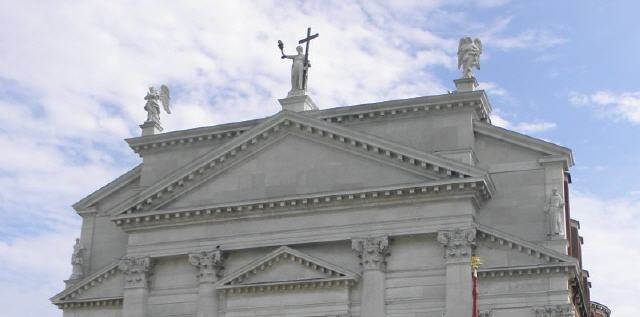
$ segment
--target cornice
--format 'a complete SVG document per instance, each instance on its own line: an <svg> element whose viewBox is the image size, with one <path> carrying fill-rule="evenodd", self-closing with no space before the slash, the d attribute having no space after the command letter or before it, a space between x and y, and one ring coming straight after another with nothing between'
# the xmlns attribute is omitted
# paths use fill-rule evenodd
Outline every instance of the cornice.
<svg viewBox="0 0 640 317"><path fill-rule="evenodd" d="M543 259L547 262L552 263L566 263L577 264L577 260L572 257L544 247L534 243L528 242L514 236L484 225L478 224L477 228L479 232L477 236L480 240L524 253L528 255Z"/></svg>
<svg viewBox="0 0 640 317"><path fill-rule="evenodd" d="M535 138L509 130L492 125L488 123L474 120L473 124L475 132L484 135L506 142L513 144L549 155L549 157L540 159L542 164L547 161L560 160L565 162L567 168L574 165L573 155L571 149L549 142Z"/></svg>
<svg viewBox="0 0 640 317"><path fill-rule="evenodd" d="M112 218L116 225L126 228L145 226L214 221L223 219L248 217L266 212L286 212L317 209L346 207L371 203L396 203L400 200L419 200L455 198L463 196L472 197L477 205L491 198L493 191L484 178L462 178L423 183L380 187L357 190L319 193L290 196L269 199L230 203L170 210L156 210L139 213L122 214Z"/></svg>
<svg viewBox="0 0 640 317"><path fill-rule="evenodd" d="M478 276L481 278L497 278L517 276L537 275L548 274L567 273L572 272L575 268L575 264L571 263L556 263L554 264L548 264L525 266L506 267L488 268L478 270Z"/></svg>
<svg viewBox="0 0 640 317"><path fill-rule="evenodd" d="M483 90L468 92L461 92L439 95L427 96L371 103L321 110L314 113L317 117L328 122L335 123L342 123L363 121L382 118L409 116L414 116L421 113L427 113L434 114L449 111L463 109L472 109L475 113L478 120L490 122L489 115L492 110L486 94Z"/></svg>
<svg viewBox="0 0 640 317"><path fill-rule="evenodd" d="M68 301L57 303L53 303L60 309L78 308L97 307L121 306L123 302L123 297L106 297L104 298L97 298Z"/></svg>
<svg viewBox="0 0 640 317"><path fill-rule="evenodd" d="M106 266L102 269L94 273L72 285L50 299L53 303L57 305L69 302L85 302L91 300L81 300L75 299L80 295L87 290L99 285L118 274L118 266L119 260Z"/></svg>
<svg viewBox="0 0 640 317"><path fill-rule="evenodd" d="M485 175L486 171L463 163L422 152L387 141L373 138L361 133L287 111L283 111L247 132L178 170L133 198L126 200L114 208L117 213L134 213L156 209L182 194L216 175L233 161L252 153L258 148L257 144L272 140L274 136L290 130L323 140L338 143L347 148L360 151L369 155L389 161L406 167L410 167L427 171L440 178L462 178L481 175Z"/></svg>

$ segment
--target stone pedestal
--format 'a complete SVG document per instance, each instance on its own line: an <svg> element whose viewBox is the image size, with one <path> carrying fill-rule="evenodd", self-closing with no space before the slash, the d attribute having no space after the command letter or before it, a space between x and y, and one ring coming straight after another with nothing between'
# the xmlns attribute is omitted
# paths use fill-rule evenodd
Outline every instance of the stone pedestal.
<svg viewBox="0 0 640 317"><path fill-rule="evenodd" d="M438 241L443 245L445 250L446 268L445 317L465 317L472 316L473 310L472 294L473 286L471 259L472 254L475 243L476 230L472 228L462 229L447 230L438 232Z"/></svg>
<svg viewBox="0 0 640 317"><path fill-rule="evenodd" d="M539 242L541 244L545 247L561 253L564 254L568 254L568 248L569 244L567 239L553 239L555 240L551 240Z"/></svg>
<svg viewBox="0 0 640 317"><path fill-rule="evenodd" d="M466 92L473 91L477 86L478 88L478 83L474 76L470 78L463 78L454 80L454 81L456 88L456 92Z"/></svg>
<svg viewBox="0 0 640 317"><path fill-rule="evenodd" d="M312 110L317 110L318 108L313 101L308 95L301 95L297 96L291 96L283 99L279 99L279 103L281 104L283 110L295 111L296 112Z"/></svg>
<svg viewBox="0 0 640 317"><path fill-rule="evenodd" d="M361 316L374 317L382 317L386 316L385 305L385 278L386 262L385 258L389 255L388 246L388 236L374 238L356 239L352 240L352 247L358 254L361 260L361 264L363 268L361 298Z"/></svg>
<svg viewBox="0 0 640 317"><path fill-rule="evenodd" d="M189 262L199 269L198 277L199 281L197 308L197 317L216 317L218 310L218 295L216 291L215 283L217 282L223 268L222 255L221 250L217 249L217 250L209 252L194 253L189 255Z"/></svg>
<svg viewBox="0 0 640 317"><path fill-rule="evenodd" d="M158 122L152 121L147 121L138 127L140 127L142 131L142 136L152 135L160 133L164 130L163 129Z"/></svg>
<svg viewBox="0 0 640 317"><path fill-rule="evenodd" d="M151 261L149 257L127 257L122 259L119 265L119 269L125 274L125 279L122 314L123 317L147 317L147 304L149 288L149 279L151 265Z"/></svg>

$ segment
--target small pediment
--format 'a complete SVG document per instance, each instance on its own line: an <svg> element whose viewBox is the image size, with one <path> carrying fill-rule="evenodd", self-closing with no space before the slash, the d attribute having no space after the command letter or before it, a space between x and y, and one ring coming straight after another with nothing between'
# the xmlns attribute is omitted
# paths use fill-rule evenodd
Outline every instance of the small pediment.
<svg viewBox="0 0 640 317"><path fill-rule="evenodd" d="M360 275L288 247L283 246L267 255L252 262L218 282L218 289L232 291L255 291L288 290L324 287L351 286L358 281Z"/></svg>
<svg viewBox="0 0 640 317"><path fill-rule="evenodd" d="M537 244L525 241L487 226L479 225L478 230L476 253L481 259L483 263L480 270L481 273L492 274L499 272L504 275L508 271L520 272L522 274L558 272L570 267L576 263L576 259L566 255Z"/></svg>
<svg viewBox="0 0 640 317"><path fill-rule="evenodd" d="M51 298L52 302L60 307L75 307L75 305L117 305L122 303L124 277L118 269L116 261L91 275L68 286L65 290Z"/></svg>

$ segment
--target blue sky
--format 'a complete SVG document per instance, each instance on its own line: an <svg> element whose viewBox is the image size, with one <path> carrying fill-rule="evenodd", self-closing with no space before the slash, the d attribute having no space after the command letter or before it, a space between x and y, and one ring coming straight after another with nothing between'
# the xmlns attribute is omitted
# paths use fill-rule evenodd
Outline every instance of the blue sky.
<svg viewBox="0 0 640 317"><path fill-rule="evenodd" d="M48 298L62 289L62 282L71 272L70 253L81 222L70 205L140 162L122 139L139 135L138 126L145 118L143 97L147 86L168 83L172 90L175 113L163 116L163 124L168 131L262 117L278 112L277 100L288 92L289 63L279 59L276 41L282 39L289 53L310 25L321 37L312 43L311 95L321 108L441 93L454 89L452 79L459 77L455 59L458 37L469 35L483 40L482 70L475 72L495 108L492 118L495 124L572 148L576 159L571 195L573 217L581 221L586 269L592 274L592 298L611 307L615 316L633 316L640 309L634 296L640 292L640 275L635 268L640 259L640 250L634 240L640 228L640 180L639 175L640 90L636 73L640 66L640 43L634 33L640 26L637 14L640 4L633 1L515 1L504 0L450 1L292 1L139 1L133 2L20 1L0 0L0 146L6 151L0 157L0 297L4 316L61 316L60 311L48 303Z"/></svg>

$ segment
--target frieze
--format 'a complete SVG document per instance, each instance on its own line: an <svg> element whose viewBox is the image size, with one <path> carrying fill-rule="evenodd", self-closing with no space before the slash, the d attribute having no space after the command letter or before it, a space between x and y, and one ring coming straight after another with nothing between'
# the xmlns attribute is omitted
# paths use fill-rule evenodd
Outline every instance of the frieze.
<svg viewBox="0 0 640 317"><path fill-rule="evenodd" d="M565 305L551 305L539 307L535 307L533 308L536 317L575 317L575 310L573 306L569 304Z"/></svg>

